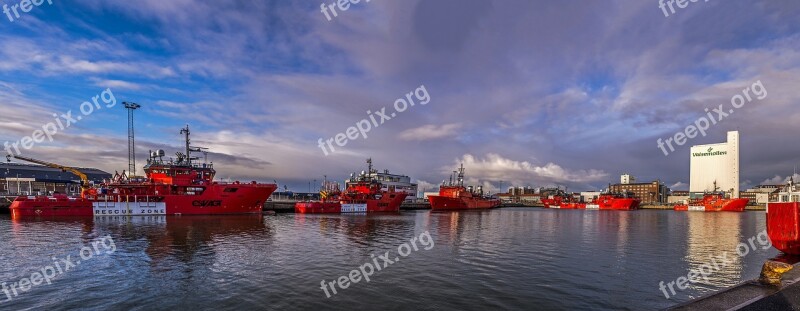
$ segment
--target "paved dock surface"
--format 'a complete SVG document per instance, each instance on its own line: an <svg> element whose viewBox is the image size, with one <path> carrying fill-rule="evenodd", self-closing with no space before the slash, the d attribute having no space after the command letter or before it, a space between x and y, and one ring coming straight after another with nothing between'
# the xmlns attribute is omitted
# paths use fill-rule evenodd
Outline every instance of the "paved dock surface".
<svg viewBox="0 0 800 311"><path fill-rule="evenodd" d="M784 275L780 286L774 286L764 285L756 281L751 281L735 286L724 291L707 296L667 309L668 310L693 311L738 310L758 311L765 310L800 310L800 265L794 264L795 268Z"/></svg>

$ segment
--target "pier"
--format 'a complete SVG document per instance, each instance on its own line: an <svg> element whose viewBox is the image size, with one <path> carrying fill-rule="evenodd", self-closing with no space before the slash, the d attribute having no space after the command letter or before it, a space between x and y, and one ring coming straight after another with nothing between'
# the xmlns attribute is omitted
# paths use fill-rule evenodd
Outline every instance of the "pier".
<svg viewBox="0 0 800 311"><path fill-rule="evenodd" d="M713 294L667 309L677 311L735 310L800 310L800 271L797 258L777 258L774 260L792 263L791 270L780 276L779 284L770 285L760 280L752 280Z"/></svg>

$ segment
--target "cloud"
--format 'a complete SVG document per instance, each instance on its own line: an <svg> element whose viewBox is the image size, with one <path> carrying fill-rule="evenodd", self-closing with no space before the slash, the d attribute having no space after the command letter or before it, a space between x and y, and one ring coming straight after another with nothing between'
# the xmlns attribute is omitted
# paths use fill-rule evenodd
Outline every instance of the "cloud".
<svg viewBox="0 0 800 311"><path fill-rule="evenodd" d="M458 134L458 130L463 126L457 123L452 123L450 124L445 124L438 126L434 124L425 125L423 126L406 130L398 134L399 138L404 140L415 141L434 140L452 137Z"/></svg>
<svg viewBox="0 0 800 311"><path fill-rule="evenodd" d="M793 174L795 175L791 175L784 177L779 175L775 175L774 177L766 179L765 180L761 182L761 184L766 185L781 185L788 184L792 178L792 176L795 182L800 182L800 174Z"/></svg>
<svg viewBox="0 0 800 311"><path fill-rule="evenodd" d="M460 159L456 159L453 166L441 168L441 172L448 172L463 164L466 169L469 178L497 183L502 181L507 185L514 184L518 185L533 184L541 186L545 184L584 184L592 182L604 181L608 179L608 173L598 169L578 170L571 170L554 163L548 163L544 165L538 166L526 161L520 161L509 159L495 153L488 153L482 158L467 154L463 155Z"/></svg>
<svg viewBox="0 0 800 311"><path fill-rule="evenodd" d="M119 80L99 80L95 82L96 86L115 89L138 90L145 88L145 86L136 83Z"/></svg>
<svg viewBox="0 0 800 311"><path fill-rule="evenodd" d="M688 191L689 189L689 184L679 181L669 186L670 189L674 191Z"/></svg>
<svg viewBox="0 0 800 311"><path fill-rule="evenodd" d="M466 170L476 183L486 186L562 183L589 189L607 184L609 172L629 171L675 183L688 177L688 162L681 150L664 159L654 141L672 134L704 114L704 108L717 106L757 79L761 79L771 95L765 100L745 107L693 143L722 141L726 130L739 128L742 134L742 180L761 180L793 167L800 146L782 143L782 134L800 131L800 113L795 108L800 96L795 85L800 78L800 21L791 17L800 10L797 1L758 2L735 0L694 7L668 19L652 4L632 0L609 3L505 1L374 1L328 22L312 2L252 1L232 5L210 2L144 0L135 2L80 0L53 15L29 15L0 38L0 97L0 136L15 140L49 120L53 112L66 110L64 103L80 103L99 86L111 87L119 98L144 104L136 120L145 123L137 137L143 146L164 146L165 133L190 122L202 144L215 148L221 174L251 178L303 180L322 173L343 178L371 156L378 164L422 180L442 180L452 168L440 169L456 156L473 161ZM328 158L316 146L317 139L338 133L422 83L435 95L430 105L409 111L369 133L369 139L354 141ZM56 149L67 144L89 144L79 138L125 145L124 114L112 122L87 122L69 130L62 143L45 146L68 159L92 165L94 158L78 148ZM111 167L126 163L123 152L96 162ZM103 154L100 145L86 149Z"/></svg>

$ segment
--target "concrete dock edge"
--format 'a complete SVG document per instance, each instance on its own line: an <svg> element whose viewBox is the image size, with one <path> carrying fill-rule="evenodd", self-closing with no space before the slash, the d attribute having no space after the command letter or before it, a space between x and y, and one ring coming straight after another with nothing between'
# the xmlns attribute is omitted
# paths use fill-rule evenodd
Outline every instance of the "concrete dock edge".
<svg viewBox="0 0 800 311"><path fill-rule="evenodd" d="M746 282L732 287L717 293L712 294L666 309L667 310L694 311L735 310L800 310L800 270L796 263L794 269L783 276L780 286L764 285L755 280Z"/></svg>

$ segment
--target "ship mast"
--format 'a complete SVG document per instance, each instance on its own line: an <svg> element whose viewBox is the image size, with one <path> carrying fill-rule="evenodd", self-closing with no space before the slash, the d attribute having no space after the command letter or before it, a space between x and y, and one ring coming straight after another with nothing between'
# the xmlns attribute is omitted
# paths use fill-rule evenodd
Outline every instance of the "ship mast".
<svg viewBox="0 0 800 311"><path fill-rule="evenodd" d="M181 129L180 132L181 134L185 135L185 154L189 164L191 164L191 160L190 155L191 151L190 144L190 140L189 135L190 137L190 132L188 124L187 124L185 128Z"/></svg>
<svg viewBox="0 0 800 311"><path fill-rule="evenodd" d="M367 160L368 168L365 178L366 181L370 181L371 179L371 175L373 172L373 163L371 158L368 158Z"/></svg>
<svg viewBox="0 0 800 311"><path fill-rule="evenodd" d="M185 128L181 129L180 134L185 135L185 153L186 165L192 166L192 160L199 160L199 157L191 157L191 152L204 152L204 163L207 162L207 151L203 151L209 149L202 147L192 147L190 141L190 136L191 132L190 131L188 123Z"/></svg>
<svg viewBox="0 0 800 311"><path fill-rule="evenodd" d="M465 170L462 163L459 169L458 174L458 185L463 187L464 174Z"/></svg>

